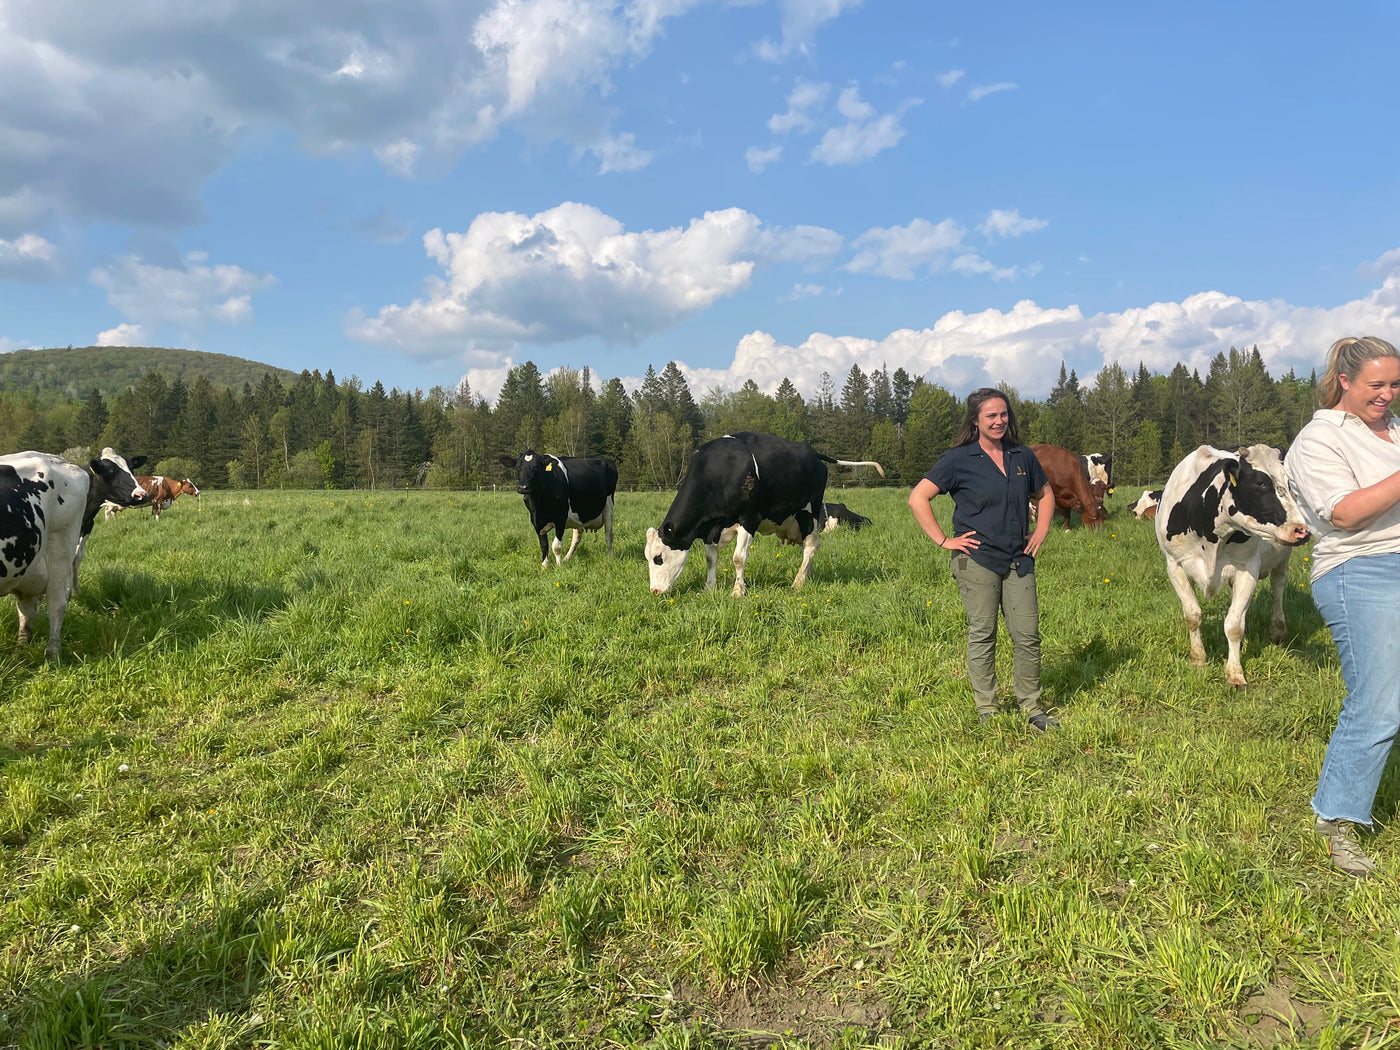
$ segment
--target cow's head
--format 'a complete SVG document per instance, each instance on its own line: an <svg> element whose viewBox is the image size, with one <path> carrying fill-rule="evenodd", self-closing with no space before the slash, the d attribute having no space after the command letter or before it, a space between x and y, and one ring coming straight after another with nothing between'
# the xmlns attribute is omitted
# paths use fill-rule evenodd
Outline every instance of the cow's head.
<svg viewBox="0 0 1400 1050"><path fill-rule="evenodd" d="M103 499L122 507L139 506L149 502L149 496L136 481L133 471L145 463L145 457L135 457L129 462L109 447L105 447L99 457L90 460L89 467Z"/></svg>
<svg viewBox="0 0 1400 1050"><path fill-rule="evenodd" d="M650 526L646 532L645 554L648 566L651 593L660 594L668 591L682 571L688 554L687 549L676 549L667 545L656 528ZM668 528L668 524L664 524L663 529Z"/></svg>
<svg viewBox="0 0 1400 1050"><path fill-rule="evenodd" d="M1287 486L1280 451L1275 447L1261 444L1238 449L1238 469L1231 463L1226 466L1228 499L1222 501L1221 511L1238 528L1254 536L1291 546L1301 544L1309 538L1309 531L1302 521L1299 509Z"/></svg>
<svg viewBox="0 0 1400 1050"><path fill-rule="evenodd" d="M1096 478L1089 486L1091 499L1088 507L1082 509L1081 518L1084 525L1091 529L1096 529L1102 526L1107 520L1107 513L1104 503L1104 498L1108 488L1104 481Z"/></svg>
<svg viewBox="0 0 1400 1050"><path fill-rule="evenodd" d="M181 494L192 495L198 498L200 495L200 491L190 478L183 478L179 484L178 490Z"/></svg>
<svg viewBox="0 0 1400 1050"><path fill-rule="evenodd" d="M562 481L562 468L554 455L536 453L532 448L527 448L517 460L503 454L498 460L505 466L515 471L517 493L527 497L557 471Z"/></svg>

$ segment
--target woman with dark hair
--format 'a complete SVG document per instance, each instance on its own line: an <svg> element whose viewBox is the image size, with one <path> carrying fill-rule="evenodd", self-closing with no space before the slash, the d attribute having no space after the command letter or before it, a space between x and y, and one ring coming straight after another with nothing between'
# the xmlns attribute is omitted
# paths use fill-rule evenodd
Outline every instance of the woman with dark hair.
<svg viewBox="0 0 1400 1050"><path fill-rule="evenodd" d="M1378 337L1348 338L1332 344L1318 392L1321 406L1296 437L1285 458L1285 470L1304 519L1316 539L1311 566L1312 594L1337 646L1346 693L1337 724L1329 740L1312 803L1315 830L1325 837L1334 867L1351 876L1366 877L1376 867L1362 847L1355 828L1372 824L1372 807L1400 721L1400 497L1400 423L1391 407L1400 390L1400 351Z"/></svg>
<svg viewBox="0 0 1400 1050"><path fill-rule="evenodd" d="M981 388L969 396L967 410L957 441L915 486L908 501L916 520L928 537L951 554L951 567L969 620L968 671L981 721L987 721L997 713L995 655L998 609L1004 619L1013 644L1013 684L1020 707L1032 728L1043 732L1058 725L1041 707L1040 642L1034 560L1046 537L1055 511L1054 495L1043 469L1030 449L1021 444L1015 417L1006 394L995 388ZM953 497L953 537L946 536L933 514L931 500L942 492ZM1037 499L1038 521L1034 534L1028 534L1029 500Z"/></svg>

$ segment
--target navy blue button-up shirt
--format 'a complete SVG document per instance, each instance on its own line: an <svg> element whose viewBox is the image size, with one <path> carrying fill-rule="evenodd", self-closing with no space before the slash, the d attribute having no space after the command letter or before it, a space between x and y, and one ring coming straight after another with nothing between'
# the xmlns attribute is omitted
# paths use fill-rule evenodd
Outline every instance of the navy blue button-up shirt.
<svg viewBox="0 0 1400 1050"><path fill-rule="evenodd" d="M1012 568L1013 559L1023 554L1029 533L1029 504L1032 494L1040 492L1049 481L1032 451L1024 445L1003 445L1004 474L976 441L948 450L925 476L940 492L950 494L954 503L952 535L956 537L972 531L981 544L967 553L972 559L989 570L1003 575Z"/></svg>

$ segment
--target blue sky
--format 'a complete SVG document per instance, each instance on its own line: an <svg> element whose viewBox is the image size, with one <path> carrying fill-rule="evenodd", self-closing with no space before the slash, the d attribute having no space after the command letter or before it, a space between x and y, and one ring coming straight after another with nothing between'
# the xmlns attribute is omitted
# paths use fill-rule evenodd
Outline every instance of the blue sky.
<svg viewBox="0 0 1400 1050"><path fill-rule="evenodd" d="M1110 360L1164 371L1179 359L1199 367L1228 345L1258 345L1273 368L1310 370L1340 334L1400 335L1400 171L1392 49L1400 23L1395 4L1351 4L1342 16L1305 4L918 4L873 0L394 0L225 1L201 5L0 0L0 349L91 343L187 346L421 389L460 381L493 395L510 364L568 365L631 378L676 358L699 392L752 379L772 390L785 374L810 394L826 370L840 383L851 365L901 367L958 389L1006 379L1030 395L1046 393L1063 358L1088 377Z"/></svg>

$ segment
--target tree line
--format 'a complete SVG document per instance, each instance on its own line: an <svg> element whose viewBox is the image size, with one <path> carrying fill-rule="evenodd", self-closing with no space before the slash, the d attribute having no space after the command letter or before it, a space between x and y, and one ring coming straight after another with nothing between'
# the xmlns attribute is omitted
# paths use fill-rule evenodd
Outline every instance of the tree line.
<svg viewBox="0 0 1400 1050"><path fill-rule="evenodd" d="M206 375L170 381L154 367L109 401L95 388L84 397L49 397L13 390L0 394L0 449L55 451L77 459L108 444L127 455L144 454L156 473L190 477L203 487L391 488L395 487L474 488L512 481L497 457L531 448L563 455L605 455L617 461L623 487L673 487L695 448L710 438L746 429L806 441L834 457L880 461L888 472L883 482L868 470L841 479L855 484L913 484L953 441L964 412L961 396L902 370L850 368L839 390L829 373L809 400L786 378L771 396L749 381L736 391L711 390L697 401L675 361L658 373L651 367L634 395L615 377L596 387L589 369L562 368L545 375L529 360L511 369L495 402L474 393L465 381L454 390L404 391L306 370L287 384L270 371L240 390L216 387ZM1088 386L1062 363L1055 389L1043 400L1025 398L1003 383L1026 440L1113 455L1115 482L1146 484L1157 480L1201 442L1228 448L1259 442L1286 445L1312 414L1316 376L1271 378L1256 347L1217 354L1205 378L1179 363L1166 375L1109 363Z"/></svg>

